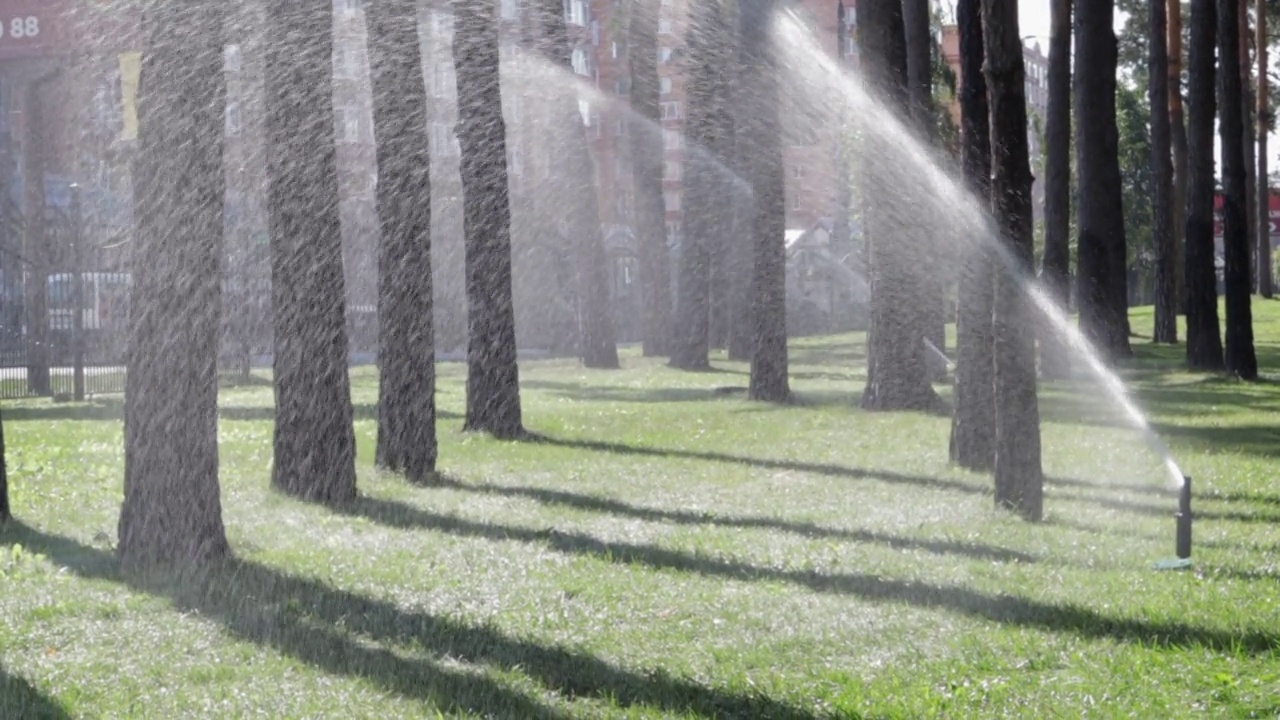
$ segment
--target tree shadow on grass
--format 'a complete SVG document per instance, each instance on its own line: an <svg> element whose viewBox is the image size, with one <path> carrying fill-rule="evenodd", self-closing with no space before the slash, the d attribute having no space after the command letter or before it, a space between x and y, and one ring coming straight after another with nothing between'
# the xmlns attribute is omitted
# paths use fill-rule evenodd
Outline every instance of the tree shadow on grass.
<svg viewBox="0 0 1280 720"><path fill-rule="evenodd" d="M392 603L343 590L310 578L290 575L256 562L230 559L197 575L121 578L112 554L16 522L0 536L0 543L19 542L82 577L124 583L135 590L170 598L178 611L194 611L221 624L232 636L282 652L329 673L359 677L399 695L432 703L448 713L465 710L495 717L524 718L568 718L572 713L551 707L479 673L456 665L491 666L532 678L567 700L585 696L619 705L655 708L670 716L765 717L801 720L819 717L811 711L760 695L748 695L706 686L655 669L642 673L624 669L586 653L508 635L496 628L403 609ZM396 646L372 647L370 641Z"/></svg>
<svg viewBox="0 0 1280 720"><path fill-rule="evenodd" d="M645 457L686 459L756 467L774 470L800 472L841 478L877 481L892 484L947 490L971 494L990 495L993 491L987 487L950 479L903 474L885 470L856 468L833 464L746 457L711 451L699 451L638 446L621 443L561 438L530 432L522 440L531 444Z"/></svg>
<svg viewBox="0 0 1280 720"><path fill-rule="evenodd" d="M0 663L0 717L27 720L71 720L72 716L54 699L42 693L22 677L11 673Z"/></svg>
<svg viewBox="0 0 1280 720"><path fill-rule="evenodd" d="M1201 647L1224 653L1268 654L1280 651L1280 635L1262 629L1237 632L1167 621L1153 621L1103 614L1090 608L1071 604L1054 604L1018 596L986 594L966 587L891 579L863 574L827 574L809 570L786 570L758 566L735 560L682 552L654 545L603 541L589 535L476 522L433 513L395 501L361 498L342 512L400 529L426 529L464 537L540 544L563 554L591 557L605 562L747 582L778 582L804 587L817 592L853 596L867 601L900 604L918 608L946 611L1001 624L1158 647Z"/></svg>
<svg viewBox="0 0 1280 720"><path fill-rule="evenodd" d="M439 478L432 486L483 494L530 499L545 505L566 507L610 514L640 520L688 525L774 530L810 537L883 545L900 550L921 550L940 555L956 555L987 561L1034 563L1039 558L1024 552L983 544L907 537L864 530L831 528L808 522L797 522L767 517L731 516L638 506L615 499L543 488L489 484L468 484L453 479Z"/></svg>

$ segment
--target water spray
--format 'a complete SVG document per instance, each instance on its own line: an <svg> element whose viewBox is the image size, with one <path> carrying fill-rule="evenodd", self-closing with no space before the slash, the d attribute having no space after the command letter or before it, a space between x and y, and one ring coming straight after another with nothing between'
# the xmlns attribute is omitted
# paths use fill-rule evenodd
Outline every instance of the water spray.
<svg viewBox="0 0 1280 720"><path fill-rule="evenodd" d="M950 360L947 355L926 337L922 337L923 344L927 347L949 368L954 369L955 363Z"/></svg>

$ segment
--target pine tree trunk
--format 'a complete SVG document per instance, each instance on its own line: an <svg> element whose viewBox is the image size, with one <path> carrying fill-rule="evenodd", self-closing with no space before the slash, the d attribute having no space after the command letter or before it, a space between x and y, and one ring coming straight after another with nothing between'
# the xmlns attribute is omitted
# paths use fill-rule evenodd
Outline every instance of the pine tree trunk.
<svg viewBox="0 0 1280 720"><path fill-rule="evenodd" d="M1185 269L1186 241L1185 235L1188 180L1188 141L1183 109L1182 90L1183 51L1182 32L1182 0L1167 0L1167 13L1168 90L1173 166L1173 201L1175 264L1175 306L1179 314L1184 314L1186 307Z"/></svg>
<svg viewBox="0 0 1280 720"><path fill-rule="evenodd" d="M995 463L995 421L993 324L996 256L987 248L984 239L978 239L971 254L965 257L960 276L957 305L957 360L955 372L955 404L950 441L950 458L959 466L978 471L991 471ZM988 0L959 0L956 13L961 69L960 87L962 158L964 174L971 190L986 204L990 197L991 153L986 80L982 70L985 57L982 22L982 4Z"/></svg>
<svg viewBox="0 0 1280 720"><path fill-rule="evenodd" d="M610 301L607 259L595 185L595 168L578 107L576 87L553 87L547 89L552 93L553 110L565 139L553 156L553 176L565 182L574 177L580 185L560 187L560 191L570 200L562 208L570 235L577 267L577 294L581 327L580 352L584 367L600 369L618 369L619 362ZM539 17L544 36L541 46L548 61L563 70L567 77L576 79L562 0L540 0Z"/></svg>
<svg viewBox="0 0 1280 720"><path fill-rule="evenodd" d="M730 360L750 362L754 351L754 331L751 312L753 293L753 226L754 199L750 190L739 183L733 183L730 189L730 227L726 251L725 268L729 278L727 355ZM728 70L727 89L727 107L732 108L746 108L755 96L744 69L740 11L733 4L727 14L730 20L726 23L729 47L724 62ZM729 168L741 178L751 178L754 149L747 144L745 120L738 118L732 124Z"/></svg>
<svg viewBox="0 0 1280 720"><path fill-rule="evenodd" d="M1190 31L1188 54L1188 183L1185 240L1186 244L1185 285L1187 297L1187 362L1192 369L1219 370L1225 366L1220 332L1214 260L1214 210L1215 176L1214 172L1215 72L1217 13L1214 0L1191 0Z"/></svg>
<svg viewBox="0 0 1280 720"><path fill-rule="evenodd" d="M932 90L932 56L933 38L930 26L930 13L931 3L927 0L903 0L904 38L907 49L908 90L912 119L921 137L931 143L935 141L934 118L935 111ZM944 352L946 345L943 272L936 253L926 253L924 266L918 269L921 280L919 300L921 304L923 337ZM945 379L948 366L936 355L929 351L925 356L931 379Z"/></svg>
<svg viewBox="0 0 1280 720"><path fill-rule="evenodd" d="M1077 293L1082 331L1098 350L1113 358L1131 355L1128 336L1125 241L1116 113L1117 42L1113 29L1114 8L1111 0L1077 0L1075 26L1075 96L1079 199L1078 220L1079 228Z"/></svg>
<svg viewBox="0 0 1280 720"><path fill-rule="evenodd" d="M39 397L52 395L49 345L48 278L50 271L49 234L44 209L46 205L45 182L46 128L44 118L44 104L47 100L43 88L47 82L55 78L57 70L27 83L23 103L25 134L22 150L23 178L23 209L22 228L24 249L30 260L30 282L26 283L26 320L28 331L25 346L28 392Z"/></svg>
<svg viewBox="0 0 1280 720"><path fill-rule="evenodd" d="M1032 309L1017 276L1030 274L1034 255L1031 199L1032 177L1030 170L1023 51L1018 27L1017 0L990 0L983 5L983 27L987 56L985 68L990 101L991 135L991 204L1012 266L1001 267L996 274L994 334L995 360L995 501L997 506L1011 509L1030 520L1039 521L1043 514L1043 482L1036 374Z"/></svg>
<svg viewBox="0 0 1280 720"><path fill-rule="evenodd" d="M1044 282L1055 303L1066 312L1069 308L1070 270L1071 134L1071 34L1072 0L1053 0L1049 46L1048 89L1045 134L1046 169L1045 188L1045 245L1043 261ZM1061 379L1070 375L1070 347L1056 328L1048 327L1040 335L1041 370L1046 378Z"/></svg>
<svg viewBox="0 0 1280 720"><path fill-rule="evenodd" d="M1246 175L1245 186L1245 215L1246 239L1249 249L1248 253L1250 286L1252 293L1257 291L1256 254L1257 240L1255 234L1257 226L1255 141L1253 115L1256 104L1253 95L1252 68L1249 44L1251 37L1248 21L1248 10L1249 0L1240 0L1238 6L1240 71L1241 75L1241 89L1244 165Z"/></svg>
<svg viewBox="0 0 1280 720"><path fill-rule="evenodd" d="M1270 211L1270 185L1268 167L1268 142L1270 113L1268 107L1268 95L1269 91L1266 16L1266 0L1257 0L1255 12L1255 45L1257 56L1257 147L1256 196L1257 218L1256 259L1257 291L1262 297L1270 299L1273 295L1273 278Z"/></svg>
<svg viewBox="0 0 1280 720"><path fill-rule="evenodd" d="M8 486L7 460L2 419L0 419L0 529L12 518L9 499Z"/></svg>
<svg viewBox="0 0 1280 720"><path fill-rule="evenodd" d="M1148 81L1149 103L1152 109L1150 122L1153 192L1153 244L1156 254L1154 343L1177 343L1176 264L1176 240L1173 229L1172 195L1171 128L1169 114L1162 110L1168 106L1168 95L1166 7L1163 0L1149 2L1149 38Z"/></svg>
<svg viewBox="0 0 1280 720"><path fill-rule="evenodd" d="M919 239L906 234L897 238L895 219L885 210L900 200L891 196L894 191L871 178L864 185L864 232L869 249L868 260L870 295L867 380L860 406L870 410L935 410L941 403L929 382L920 287L919 263L928 250L918 246ZM900 116L907 116L908 104L907 52L901 2L884 2L859 7L858 34L864 78Z"/></svg>
<svg viewBox="0 0 1280 720"><path fill-rule="evenodd" d="M1226 301L1226 333L1225 366L1227 371L1244 379L1256 379L1257 364L1254 348L1251 316L1248 229L1246 222L1246 172L1243 142L1244 130L1239 18L1240 0L1218 0L1217 34L1219 50L1218 86L1220 111L1219 121L1222 167L1224 274Z"/></svg>
<svg viewBox="0 0 1280 720"><path fill-rule="evenodd" d="M742 0L739 5L744 87L751 88L756 105L742 120L746 148L751 148L750 178L755 200L750 232L753 240L753 282L751 316L754 333L750 372L749 395L752 399L769 402L782 402L790 399L785 299L785 167L783 161L779 65L771 31L775 3L771 0Z"/></svg>
<svg viewBox="0 0 1280 720"><path fill-rule="evenodd" d="M455 25L453 45L459 112L457 131L461 152L460 171L464 193L465 264L469 331L466 430L490 433L503 439L523 436L512 291L511 216L508 187L506 136L499 79L499 37L495 5L467 0L454 0Z"/></svg>
<svg viewBox="0 0 1280 720"><path fill-rule="evenodd" d="M272 0L268 14L273 42L269 43L266 82L274 335L274 373L276 414L272 484L280 491L310 501L339 504L356 498L355 449L353 414L348 373L349 354L345 315L346 296L340 231L339 192L333 105L333 20L330 0Z"/></svg>
<svg viewBox="0 0 1280 720"><path fill-rule="evenodd" d="M374 116L378 169L377 200L381 231L378 259L379 387L376 463L380 468L404 473L410 481L423 482L434 472L437 455L433 297L431 253L431 193L427 95L423 77L416 0L375 0L366 7L370 38Z"/></svg>
<svg viewBox="0 0 1280 720"><path fill-rule="evenodd" d="M118 528L120 562L127 571L145 571L158 565L193 566L216 560L230 553L221 516L217 431L217 360L220 323L221 244L223 235L225 87L223 69L222 3L209 0L153 4L143 18L149 52L144 57L139 97L140 144L136 168L136 242L132 279L125 402L125 464L124 497Z"/></svg>
<svg viewBox="0 0 1280 720"><path fill-rule="evenodd" d="M663 166L664 148L660 116L657 30L659 10L658 0L636 0L632 5L628 37L628 54L631 77L631 109L638 121L631 124L632 160L635 189L635 222L639 254L643 320L642 337L643 354L647 357L670 355L672 342L671 295L671 262L666 240L663 183Z"/></svg>

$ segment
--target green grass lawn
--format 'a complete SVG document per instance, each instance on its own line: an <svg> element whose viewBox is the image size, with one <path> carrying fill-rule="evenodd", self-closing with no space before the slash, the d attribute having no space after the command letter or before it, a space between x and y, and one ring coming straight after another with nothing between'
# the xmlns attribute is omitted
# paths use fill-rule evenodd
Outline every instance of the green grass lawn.
<svg viewBox="0 0 1280 720"><path fill-rule="evenodd" d="M123 465L119 399L84 405L23 401L3 406L16 522L0 533L0 718L793 717L1277 717L1280 705L1280 304L1259 302L1257 330L1263 371L1278 379L1248 385L1179 370L1181 348L1153 349L1137 338L1138 358L1127 370L1140 402L1197 485L1195 570L1156 573L1151 564L1172 556L1175 501L1156 456L1092 380L1047 387L1043 396L1047 520L1034 526L993 510L989 479L948 467L946 417L862 413L853 406L862 384L861 337L811 339L793 343L794 406L759 405L717 388L746 386L745 367L719 360L713 373L683 374L628 353L620 372L588 372L565 360L523 364L525 422L542 440L510 444L461 434L462 367L443 367L440 484L418 488L372 469L376 379L369 368L354 371L361 499L343 512L302 504L270 492L271 388L233 387L222 392L223 516L238 560L203 577L151 582L121 579L112 560ZM1147 332L1151 315L1137 312L1133 327Z"/></svg>

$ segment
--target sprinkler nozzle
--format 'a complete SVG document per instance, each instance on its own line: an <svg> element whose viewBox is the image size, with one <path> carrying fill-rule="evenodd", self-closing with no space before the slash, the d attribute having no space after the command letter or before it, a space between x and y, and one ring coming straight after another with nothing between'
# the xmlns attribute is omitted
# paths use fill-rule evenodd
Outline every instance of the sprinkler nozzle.
<svg viewBox="0 0 1280 720"><path fill-rule="evenodd" d="M1189 559L1191 555L1192 537L1191 484L1191 477L1185 477L1180 490L1178 513L1176 515L1176 556L1180 559Z"/></svg>

